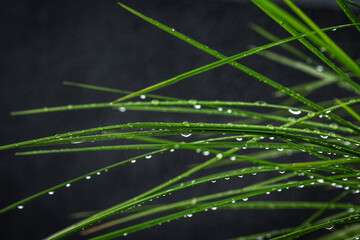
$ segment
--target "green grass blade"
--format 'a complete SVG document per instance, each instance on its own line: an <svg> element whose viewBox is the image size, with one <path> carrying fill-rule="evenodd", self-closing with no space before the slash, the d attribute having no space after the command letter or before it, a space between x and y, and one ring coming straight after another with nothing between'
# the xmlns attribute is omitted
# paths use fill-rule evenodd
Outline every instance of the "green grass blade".
<svg viewBox="0 0 360 240"><path fill-rule="evenodd" d="M351 22L356 23L360 23L359 19L357 17L354 13L348 6L348 5L345 3L349 1L341 0L336 0L336 1L343 11L347 16L349 18ZM357 28L359 32L360 31L360 27L359 26L355 27Z"/></svg>

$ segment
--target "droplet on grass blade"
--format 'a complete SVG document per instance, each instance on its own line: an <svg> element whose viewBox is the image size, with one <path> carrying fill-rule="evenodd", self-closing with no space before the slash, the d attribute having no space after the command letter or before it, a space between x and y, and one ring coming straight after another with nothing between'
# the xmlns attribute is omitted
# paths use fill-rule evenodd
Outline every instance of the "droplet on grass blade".
<svg viewBox="0 0 360 240"><path fill-rule="evenodd" d="M300 110L296 110L291 109L287 110L292 114L294 115L298 115L302 113L301 112Z"/></svg>
<svg viewBox="0 0 360 240"><path fill-rule="evenodd" d="M126 108L124 107L120 107L117 109L121 112L126 112Z"/></svg>
<svg viewBox="0 0 360 240"><path fill-rule="evenodd" d="M181 134L181 136L185 137L189 137L193 134L188 133L190 134Z"/></svg>

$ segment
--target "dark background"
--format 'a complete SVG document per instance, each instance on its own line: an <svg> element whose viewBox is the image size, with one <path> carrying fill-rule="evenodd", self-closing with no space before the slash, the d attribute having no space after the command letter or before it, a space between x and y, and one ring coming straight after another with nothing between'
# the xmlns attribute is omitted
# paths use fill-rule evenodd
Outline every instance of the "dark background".
<svg viewBox="0 0 360 240"><path fill-rule="evenodd" d="M73 81L134 91L211 62L215 59L141 20L118 6L115 1L62 1L0 1L0 44L1 48L0 69L1 84L0 93L1 108L0 115L0 145L71 131L114 124L142 121L204 121L228 122L237 120L223 117L194 116L158 113L128 112L122 113L111 110L76 111L12 117L8 114L12 111L49 106L112 101L120 95L64 86L62 81ZM52 196L43 196L25 205L23 210L14 210L0 216L0 239L40 239L75 222L69 215L74 212L107 208L155 186L181 173L188 165L200 162L207 159L194 153L180 152L153 157L151 161L139 161L135 165L121 167L95 178L75 184L69 189L61 189ZM227 55L231 55L248 49L249 45L260 45L268 42L248 27L249 23L255 23L279 36L286 37L286 33L256 7L247 1L123 1L129 6ZM12 150L0 152L0 208L30 195L67 180L96 169L137 155L137 152L81 153L18 157ZM259 216L259 211L213 212L196 214L192 219L183 219L129 235L127 239L222 239L300 224L313 211L263 211ZM219 68L158 91L157 94L190 99L255 101L259 100L276 103L280 100L270 99L271 88L228 66ZM254 56L240 62L289 87L313 79L302 73ZM304 4L303 9L322 27L350 22L335 5L318 4L312 0L310 4ZM359 48L353 45L360 35L351 28L329 34L354 58L359 57ZM304 190L271 196L277 200L329 200L335 193L321 194L316 191ZM221 182L174 195L171 199L177 199L222 190L229 185ZM314 100L325 100L349 94L330 87L318 93ZM237 187L261 180L263 176L248 176L241 180L234 180L230 185ZM75 234L71 239L80 239Z"/></svg>

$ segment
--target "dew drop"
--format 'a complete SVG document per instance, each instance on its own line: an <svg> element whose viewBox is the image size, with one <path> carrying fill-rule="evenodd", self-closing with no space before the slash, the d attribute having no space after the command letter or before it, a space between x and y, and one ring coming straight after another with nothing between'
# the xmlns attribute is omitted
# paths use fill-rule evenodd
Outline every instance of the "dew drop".
<svg viewBox="0 0 360 240"><path fill-rule="evenodd" d="M91 176L86 176L87 181L88 180L91 179Z"/></svg>
<svg viewBox="0 0 360 240"><path fill-rule="evenodd" d="M242 201L248 201L248 198L243 198Z"/></svg>
<svg viewBox="0 0 360 240"><path fill-rule="evenodd" d="M217 110L220 112L224 111L223 110L222 106L221 108L220 106Z"/></svg>
<svg viewBox="0 0 360 240"><path fill-rule="evenodd" d="M281 148L276 149L279 151L283 151L285 149Z"/></svg>
<svg viewBox="0 0 360 240"><path fill-rule="evenodd" d="M144 159L148 159L152 158L152 155L148 155L144 157L146 158Z"/></svg>
<svg viewBox="0 0 360 240"><path fill-rule="evenodd" d="M64 186L69 187L72 185L69 183Z"/></svg>
<svg viewBox="0 0 360 240"><path fill-rule="evenodd" d="M320 135L321 138L326 139L329 137L326 135Z"/></svg>
<svg viewBox="0 0 360 240"><path fill-rule="evenodd" d="M322 179L318 179L317 182L322 183L324 183L324 180Z"/></svg>
<svg viewBox="0 0 360 240"><path fill-rule="evenodd" d="M49 191L48 193L49 195L53 195L54 193L54 191Z"/></svg>
<svg viewBox="0 0 360 240"><path fill-rule="evenodd" d="M274 126L270 124L269 125L268 123L267 128L272 129L274 129Z"/></svg>
<svg viewBox="0 0 360 240"><path fill-rule="evenodd" d="M126 112L126 108L124 107L120 107L117 109L121 112Z"/></svg>
<svg viewBox="0 0 360 240"><path fill-rule="evenodd" d="M228 180L231 178L227 177L223 179Z"/></svg>
<svg viewBox="0 0 360 240"><path fill-rule="evenodd" d="M231 109L227 109L227 113L232 113L232 110Z"/></svg>
<svg viewBox="0 0 360 240"><path fill-rule="evenodd" d="M244 139L242 138L236 138L237 141L242 141Z"/></svg>
<svg viewBox="0 0 360 240"><path fill-rule="evenodd" d="M146 95L140 95L140 99L146 99Z"/></svg>
<svg viewBox="0 0 360 240"><path fill-rule="evenodd" d="M211 153L208 151L204 151L201 153L205 156L207 156Z"/></svg>
<svg viewBox="0 0 360 240"><path fill-rule="evenodd" d="M16 207L21 210L22 209L25 207L23 205L20 205Z"/></svg>
<svg viewBox="0 0 360 240"><path fill-rule="evenodd" d="M131 160L131 163L136 163L136 160L134 159L135 160Z"/></svg>
<svg viewBox="0 0 360 240"><path fill-rule="evenodd" d="M216 156L218 159L222 159L223 157L224 156L220 153L219 152Z"/></svg>
<svg viewBox="0 0 360 240"><path fill-rule="evenodd" d="M201 105L197 104L196 103L193 107L196 109L201 109Z"/></svg>
<svg viewBox="0 0 360 240"><path fill-rule="evenodd" d="M319 65L317 67L316 65L316 69L315 67L316 71L321 72L324 70L323 67L324 66Z"/></svg>
<svg viewBox="0 0 360 240"><path fill-rule="evenodd" d="M190 134L181 134L181 136L185 137L189 137L193 134L188 133Z"/></svg>
<svg viewBox="0 0 360 240"><path fill-rule="evenodd" d="M194 215L192 214L187 214L187 217L192 217Z"/></svg>
<svg viewBox="0 0 360 240"><path fill-rule="evenodd" d="M183 125L188 127L189 126L191 125L186 121L185 122L184 120Z"/></svg>
<svg viewBox="0 0 360 240"><path fill-rule="evenodd" d="M216 210L218 208L216 207L211 207L212 210Z"/></svg>
<svg viewBox="0 0 360 240"><path fill-rule="evenodd" d="M155 99L151 101L151 104L156 105L157 105L161 102L160 101Z"/></svg>
<svg viewBox="0 0 360 240"><path fill-rule="evenodd" d="M236 159L236 157L235 156L231 156L230 159L231 161L235 161Z"/></svg>
<svg viewBox="0 0 360 240"><path fill-rule="evenodd" d="M294 115L298 115L302 113L301 112L300 110L296 110L291 109L287 110L292 114Z"/></svg>
<svg viewBox="0 0 360 240"><path fill-rule="evenodd" d="M216 183L216 180L213 180L210 182L215 183Z"/></svg>
<svg viewBox="0 0 360 240"><path fill-rule="evenodd" d="M266 192L267 195L271 194L269 193L271 192Z"/></svg>
<svg viewBox="0 0 360 240"><path fill-rule="evenodd" d="M329 226L325 227L326 230L332 230L334 227L334 225Z"/></svg>

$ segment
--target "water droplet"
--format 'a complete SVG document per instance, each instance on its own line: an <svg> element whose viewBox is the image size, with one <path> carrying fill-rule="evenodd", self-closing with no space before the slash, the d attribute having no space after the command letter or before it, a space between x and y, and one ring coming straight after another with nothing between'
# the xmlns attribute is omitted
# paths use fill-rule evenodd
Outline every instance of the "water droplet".
<svg viewBox="0 0 360 240"><path fill-rule="evenodd" d="M197 153L201 153L201 149L196 149L195 152Z"/></svg>
<svg viewBox="0 0 360 240"><path fill-rule="evenodd" d="M187 214L187 217L192 217L194 215L192 214Z"/></svg>
<svg viewBox="0 0 360 240"><path fill-rule="evenodd" d="M211 207L212 210L216 210L218 208L216 207Z"/></svg>
<svg viewBox="0 0 360 240"><path fill-rule="evenodd" d="M193 107L196 109L201 109L202 106L198 104L195 104Z"/></svg>
<svg viewBox="0 0 360 240"><path fill-rule="evenodd" d="M248 201L248 198L243 198L242 201Z"/></svg>
<svg viewBox="0 0 360 240"><path fill-rule="evenodd" d="M269 193L271 192L266 192L267 195L271 194Z"/></svg>
<svg viewBox="0 0 360 240"><path fill-rule="evenodd" d="M324 180L322 179L318 179L317 182L322 183L324 183Z"/></svg>
<svg viewBox="0 0 360 240"><path fill-rule="evenodd" d="M279 171L280 174L284 174L285 173L284 169L283 171Z"/></svg>
<svg viewBox="0 0 360 240"><path fill-rule="evenodd" d="M321 47L320 50L321 52L325 52L326 50L326 48L325 47Z"/></svg>
<svg viewBox="0 0 360 240"><path fill-rule="evenodd" d="M235 156L231 156L230 159L231 161L235 161L236 159L236 157Z"/></svg>
<svg viewBox="0 0 360 240"><path fill-rule="evenodd" d="M252 175L254 175L254 176L258 174L255 172L253 172Z"/></svg>
<svg viewBox="0 0 360 240"><path fill-rule="evenodd" d="M220 112L224 111L223 110L222 106L221 108L220 106L217 110Z"/></svg>
<svg viewBox="0 0 360 240"><path fill-rule="evenodd" d="M193 134L188 133L190 134L181 134L181 136L185 137L189 137Z"/></svg>
<svg viewBox="0 0 360 240"><path fill-rule="evenodd" d="M204 151L201 153L205 156L207 156L211 153L208 151Z"/></svg>
<svg viewBox="0 0 360 240"><path fill-rule="evenodd" d="M331 31L335 32L337 29L335 28L334 27Z"/></svg>
<svg viewBox="0 0 360 240"><path fill-rule="evenodd" d="M304 185L299 185L298 188L304 188Z"/></svg>
<svg viewBox="0 0 360 240"><path fill-rule="evenodd" d="M242 141L244 139L242 138L236 138L237 141Z"/></svg>
<svg viewBox="0 0 360 240"><path fill-rule="evenodd" d="M216 156L218 159L222 159L223 157L224 156L220 153L219 152Z"/></svg>
<svg viewBox="0 0 360 240"><path fill-rule="evenodd" d="M321 72L324 70L323 66L319 65L317 66L316 67L316 71Z"/></svg>
<svg viewBox="0 0 360 240"><path fill-rule="evenodd" d="M283 151L285 149L281 148L276 149L279 151Z"/></svg>
<svg viewBox="0 0 360 240"><path fill-rule="evenodd" d="M127 233L124 233L123 236L127 236Z"/></svg>
<svg viewBox="0 0 360 240"><path fill-rule="evenodd" d="M69 187L72 185L69 183L64 186Z"/></svg>
<svg viewBox="0 0 360 240"><path fill-rule="evenodd" d="M230 202L232 203L236 203L236 201L234 199Z"/></svg>
<svg viewBox="0 0 360 240"><path fill-rule="evenodd" d="M325 227L325 229L330 230L332 230L334 227L334 225L330 225L330 226Z"/></svg>
<svg viewBox="0 0 360 240"><path fill-rule="evenodd" d="M216 183L216 180L213 180L210 182L215 183Z"/></svg>
<svg viewBox="0 0 360 240"><path fill-rule="evenodd" d="M160 101L155 99L151 101L151 104L156 105L157 105L161 102Z"/></svg>
<svg viewBox="0 0 360 240"><path fill-rule="evenodd" d="M140 95L140 99L146 99L146 95Z"/></svg>
<svg viewBox="0 0 360 240"><path fill-rule="evenodd" d="M18 205L17 208L19 209L23 209L25 207L22 205Z"/></svg>
<svg viewBox="0 0 360 240"><path fill-rule="evenodd" d="M132 162L130 163L136 163L136 160L134 159L130 161Z"/></svg>
<svg viewBox="0 0 360 240"><path fill-rule="evenodd" d="M223 179L228 180L231 178L227 177Z"/></svg>
<svg viewBox="0 0 360 240"><path fill-rule="evenodd" d="M53 195L54 193L54 191L49 191L48 193L49 195Z"/></svg>
<svg viewBox="0 0 360 240"><path fill-rule="evenodd" d="M232 113L232 110L231 109L227 109L227 113Z"/></svg>
<svg viewBox="0 0 360 240"><path fill-rule="evenodd" d="M268 123L267 128L272 129L274 129L274 126L271 124L269 124Z"/></svg>
<svg viewBox="0 0 360 240"><path fill-rule="evenodd" d="M87 181L88 180L91 179L91 176L86 176Z"/></svg>
<svg viewBox="0 0 360 240"><path fill-rule="evenodd" d="M189 126L191 125L186 121L185 122L184 120L183 125L188 127Z"/></svg>
<svg viewBox="0 0 360 240"><path fill-rule="evenodd" d="M302 113L301 112L300 110L296 110L291 109L287 110L292 114L294 115L298 115Z"/></svg>
<svg viewBox="0 0 360 240"><path fill-rule="evenodd" d="M120 107L117 109L121 112L125 112L126 110L126 108L124 107Z"/></svg>
<svg viewBox="0 0 360 240"><path fill-rule="evenodd" d="M243 175L238 175L239 178L243 178Z"/></svg>
<svg viewBox="0 0 360 240"><path fill-rule="evenodd" d="M326 135L320 135L321 138L326 139L329 137Z"/></svg>

